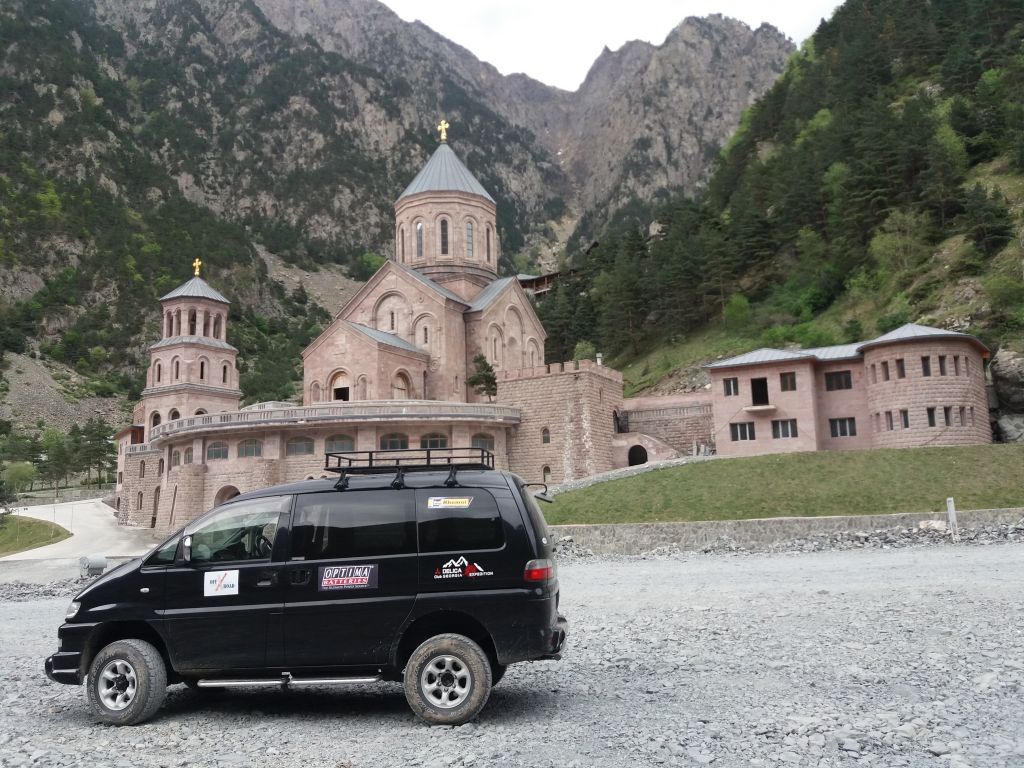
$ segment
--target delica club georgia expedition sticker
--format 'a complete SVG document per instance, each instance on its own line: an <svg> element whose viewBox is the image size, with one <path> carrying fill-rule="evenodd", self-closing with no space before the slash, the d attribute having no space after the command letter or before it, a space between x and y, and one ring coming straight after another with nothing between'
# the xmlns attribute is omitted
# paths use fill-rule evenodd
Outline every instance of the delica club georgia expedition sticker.
<svg viewBox="0 0 1024 768"><path fill-rule="evenodd" d="M487 576L493 576L495 572L485 570L480 564L468 561L465 556L461 556L457 559L453 558L435 569L433 578L436 580L445 579L450 579L473 578Z"/></svg>

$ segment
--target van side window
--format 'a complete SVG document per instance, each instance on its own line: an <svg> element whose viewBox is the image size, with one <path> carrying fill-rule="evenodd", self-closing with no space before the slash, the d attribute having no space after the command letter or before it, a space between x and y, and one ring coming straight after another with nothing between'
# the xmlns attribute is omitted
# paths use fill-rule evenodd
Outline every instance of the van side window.
<svg viewBox="0 0 1024 768"><path fill-rule="evenodd" d="M185 533L192 536L191 561L196 564L237 561L269 560L276 535L280 514L286 509L291 497L276 496L250 500L224 506L212 516Z"/></svg>
<svg viewBox="0 0 1024 768"><path fill-rule="evenodd" d="M492 495L485 490L447 489L441 490L425 489L417 492L417 513L419 521L419 541L421 553L500 549L505 540L503 523L497 503Z"/></svg>
<svg viewBox="0 0 1024 768"><path fill-rule="evenodd" d="M415 515L413 491L350 491L298 495L291 534L292 546L291 558L307 560L361 558L416 553Z"/></svg>

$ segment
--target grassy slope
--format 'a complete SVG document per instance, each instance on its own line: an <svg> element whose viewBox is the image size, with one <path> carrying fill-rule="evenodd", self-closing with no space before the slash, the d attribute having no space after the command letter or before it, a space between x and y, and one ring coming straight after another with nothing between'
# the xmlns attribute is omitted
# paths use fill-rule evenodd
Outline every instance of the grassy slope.
<svg viewBox="0 0 1024 768"><path fill-rule="evenodd" d="M945 498L952 495L960 509L1024 506L1024 445L988 445L952 448L886 449L840 452L817 452L722 460L660 470L625 479L612 481L558 496L554 504L544 509L549 524L717 520L781 516L813 516L937 511L945 509Z"/></svg>
<svg viewBox="0 0 1024 768"><path fill-rule="evenodd" d="M71 533L62 527L52 523L15 515L7 515L0 522L0 556L4 556L46 545L55 543L69 537Z"/></svg>

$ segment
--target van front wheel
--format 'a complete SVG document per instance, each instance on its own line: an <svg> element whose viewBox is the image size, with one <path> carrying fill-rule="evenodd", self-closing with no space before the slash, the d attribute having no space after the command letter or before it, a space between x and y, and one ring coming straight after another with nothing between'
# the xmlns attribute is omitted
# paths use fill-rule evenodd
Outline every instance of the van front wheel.
<svg viewBox="0 0 1024 768"><path fill-rule="evenodd" d="M492 685L492 674L489 660L479 645L467 637L456 634L441 634L428 639L413 652L405 668L404 687L408 703L415 714L430 725L460 725L474 718L487 702Z"/></svg>
<svg viewBox="0 0 1024 768"><path fill-rule="evenodd" d="M160 707L166 695L167 681L166 667L158 650L151 644L140 639L123 639L109 644L97 653L90 666L87 682L87 697L94 715L102 722L114 725L135 725L151 718Z"/></svg>

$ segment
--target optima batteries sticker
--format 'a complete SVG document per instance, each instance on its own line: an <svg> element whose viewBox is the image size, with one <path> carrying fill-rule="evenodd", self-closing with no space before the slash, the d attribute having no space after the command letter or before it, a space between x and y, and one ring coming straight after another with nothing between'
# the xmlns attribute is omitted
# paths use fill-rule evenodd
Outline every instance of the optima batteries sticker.
<svg viewBox="0 0 1024 768"><path fill-rule="evenodd" d="M216 596L235 595L239 595L239 589L238 570L229 570L225 571L210 571L205 574L204 589L204 597Z"/></svg>
<svg viewBox="0 0 1024 768"><path fill-rule="evenodd" d="M376 588L378 583L377 564L365 564L361 565L333 566L323 566L319 568L318 590L323 591L350 589Z"/></svg>
<svg viewBox="0 0 1024 768"><path fill-rule="evenodd" d="M428 509L462 509L469 508L473 500L472 497L429 497L427 505Z"/></svg>

